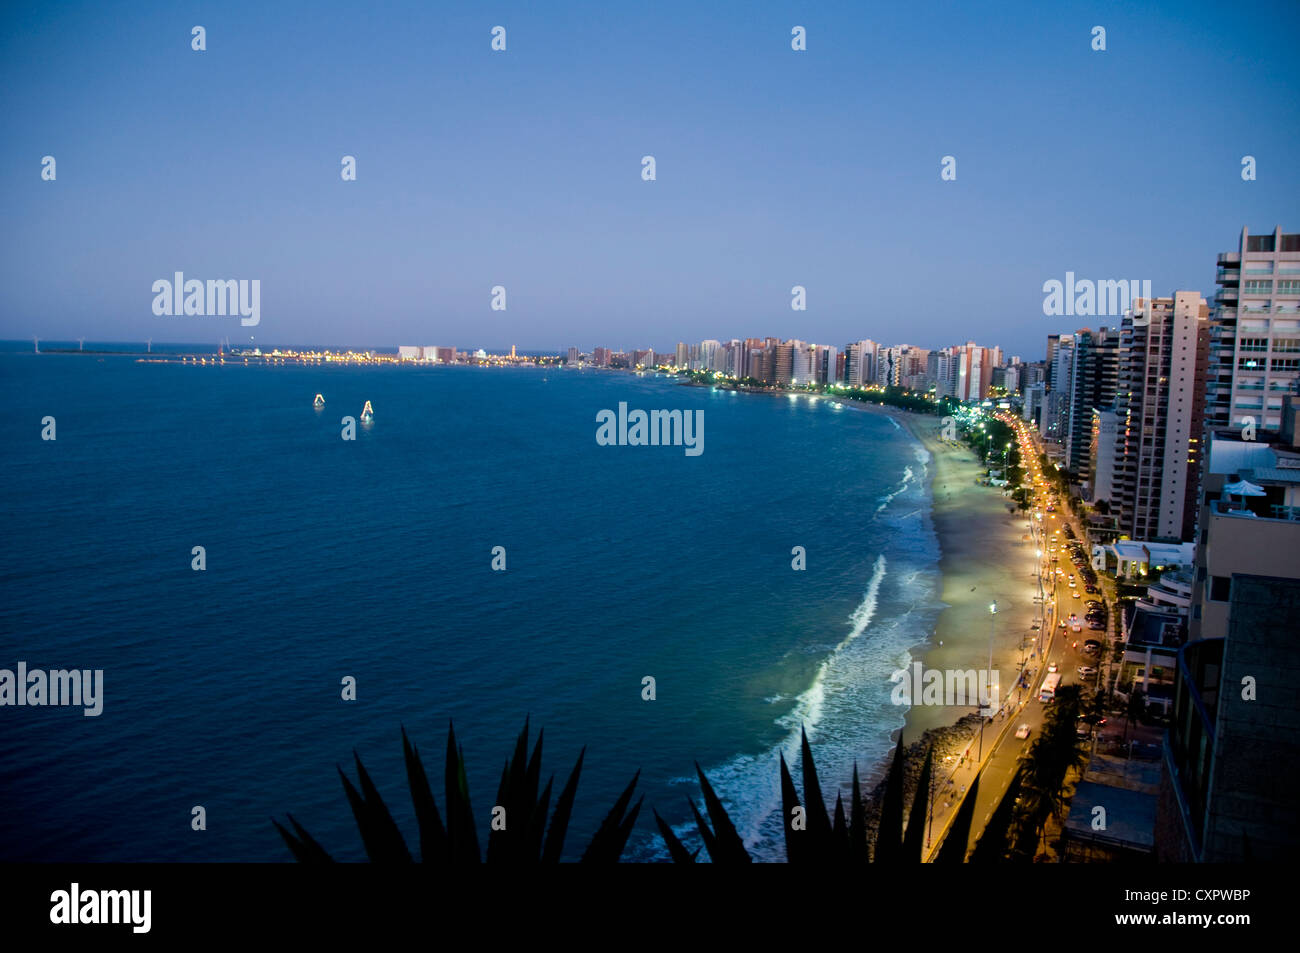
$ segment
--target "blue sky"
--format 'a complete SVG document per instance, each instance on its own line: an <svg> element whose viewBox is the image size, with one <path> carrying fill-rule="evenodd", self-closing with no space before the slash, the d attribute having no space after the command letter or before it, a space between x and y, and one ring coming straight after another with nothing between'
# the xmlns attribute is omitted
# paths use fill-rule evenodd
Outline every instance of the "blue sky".
<svg viewBox="0 0 1300 953"><path fill-rule="evenodd" d="M6 5L0 16L0 338L181 341L399 345L669 348L679 340L777 335L837 345L863 338L933 347L974 339L1037 360L1048 333L1078 326L1042 315L1043 282L1051 278L1150 279L1156 295L1187 288L1212 293L1216 253L1235 249L1240 229L1300 231L1300 73L1295 67L1300 5L1290 0L1231 11L1219 3L1009 3L546 3L231 3ZM243 329L236 318L155 317L151 284L178 271L189 277L261 279L261 325ZM940 181L941 156L957 157L957 181ZM506 26L508 50L492 53L490 28ZM656 156L658 181L642 182L640 158ZM1256 156L1258 180L1241 181L1241 156ZM806 286L808 310L791 311L790 288ZM341 156L357 157L357 181L340 179ZM490 289L507 287L507 311L490 310ZM207 28L207 51L189 49L194 24ZM793 25L807 28L807 51L790 50ZM1107 51L1090 49L1092 26L1106 27ZM42 156L57 158L57 180L41 181Z"/></svg>

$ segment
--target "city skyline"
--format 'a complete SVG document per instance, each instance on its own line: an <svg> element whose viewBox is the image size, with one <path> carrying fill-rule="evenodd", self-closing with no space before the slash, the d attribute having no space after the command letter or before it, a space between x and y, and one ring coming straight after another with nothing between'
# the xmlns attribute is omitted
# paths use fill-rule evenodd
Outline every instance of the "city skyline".
<svg viewBox="0 0 1300 953"><path fill-rule="evenodd" d="M1214 294L1206 264L1243 224L1260 231L1300 214L1300 180L1290 159L1300 142L1300 83L1286 66L1297 9L1284 3L1260 11L1278 30L1222 18L1208 3L1135 12L1107 4L955 11L937 19L916 8L866 12L846 5L806 12L731 6L561 17L510 4L488 15L407 8L354 23L345 8L240 6L185 17L148 6L112 13L89 5L6 15L0 202L14 226L5 250L0 338L55 338L396 343L422 339L533 350L651 334L669 343L690 338L705 318L721 339L765 328L811 340L878 339L904 321L915 345L932 348L977 336L1031 357L1052 321L1043 315L1044 283L1072 274ZM262 281L261 325L152 313L152 283L177 271L203 278ZM69 30L95 37L70 56L62 42ZM191 50L191 21L205 20L206 49ZM1212 132L1214 115L1235 115L1232 134ZM495 24L509 30L506 50L490 49ZM794 287L805 288L807 311L791 313ZM795 25L806 30L806 50L790 49ZM1106 49L1094 50L1093 25L1106 28ZM644 156L655 157L655 181L642 179ZM495 287L506 288L505 310L491 310ZM45 156L57 161L57 178L43 178ZM159 126L166 115L184 117L171 133ZM1243 180L1243 159L1250 156L1257 178ZM356 179L340 174L351 156Z"/></svg>

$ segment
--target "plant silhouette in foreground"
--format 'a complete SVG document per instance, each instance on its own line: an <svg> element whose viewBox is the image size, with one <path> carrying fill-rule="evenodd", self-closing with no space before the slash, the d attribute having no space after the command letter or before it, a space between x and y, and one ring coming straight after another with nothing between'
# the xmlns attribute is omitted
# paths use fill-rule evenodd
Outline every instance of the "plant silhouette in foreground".
<svg viewBox="0 0 1300 953"><path fill-rule="evenodd" d="M543 732L539 732L531 757L527 756L529 726L526 720L511 758L506 761L499 785L487 847L486 862L521 865L560 862L586 748L581 753L551 811L553 775L539 794ZM417 749L401 729L407 780L419 828L419 854L421 862L440 864L478 864L482 860L469 793L463 751L456 743L453 727L449 725L445 764L445 821L440 813ZM358 781L356 787L339 768L339 773L369 860L376 863L410 863L415 861L397 825L355 752ZM621 855L640 812L641 799L628 810L639 776L637 771L582 854L582 862L615 863ZM333 860L320 844L289 814L291 831L275 820L271 821L298 862L329 862Z"/></svg>
<svg viewBox="0 0 1300 953"><path fill-rule="evenodd" d="M801 767L804 795L802 802L782 752L779 756L785 850L787 862L822 864L864 863L905 864L921 862L932 768L932 750L928 750L904 830L903 743L900 737L886 783L873 859L869 848L866 815L856 763L853 772L849 809L846 813L842 795L837 795L833 818L827 811L806 733L801 731ZM752 859L715 790L697 763L696 767L708 817L707 822L692 799L690 805L705 850L714 864L751 863ZM656 824L674 862L693 863L699 851L690 852L656 812Z"/></svg>

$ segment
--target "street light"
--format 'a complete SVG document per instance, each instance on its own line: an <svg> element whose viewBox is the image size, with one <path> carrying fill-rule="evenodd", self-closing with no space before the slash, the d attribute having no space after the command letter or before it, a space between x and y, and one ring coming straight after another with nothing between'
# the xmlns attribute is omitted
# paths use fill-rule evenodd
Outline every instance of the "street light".
<svg viewBox="0 0 1300 953"><path fill-rule="evenodd" d="M995 618L997 610L997 605L995 600L990 606L990 629L989 658L988 667L986 670L986 680L992 672L992 660ZM980 710L980 718L979 745L976 764L977 768L982 760L982 740L984 732L985 718L983 710Z"/></svg>

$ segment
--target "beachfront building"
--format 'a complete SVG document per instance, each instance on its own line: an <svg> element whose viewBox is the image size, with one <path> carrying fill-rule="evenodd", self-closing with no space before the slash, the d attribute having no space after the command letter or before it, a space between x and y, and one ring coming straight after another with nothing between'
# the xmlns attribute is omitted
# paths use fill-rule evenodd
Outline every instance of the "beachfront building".
<svg viewBox="0 0 1300 953"><path fill-rule="evenodd" d="M1178 652L1171 719L1165 739L1155 826L1156 858L1168 862L1290 861L1300 849L1300 828L1295 819L1295 789L1300 780L1300 708L1294 701L1294 683L1300 668L1300 644L1289 621L1300 617L1300 578L1233 572L1223 609L1228 623L1223 636L1190 640ZM1239 524L1217 541L1221 549L1225 539L1252 518L1237 516Z"/></svg>
<svg viewBox="0 0 1300 953"><path fill-rule="evenodd" d="M1192 639L1222 637L1230 626L1229 605L1233 582L1240 574L1300 579L1300 449L1296 445L1300 397L1288 395L1283 402L1281 433L1261 431L1248 441L1237 428L1211 431L1203 483L1204 500L1200 520L1194 607L1189 626Z"/></svg>
<svg viewBox="0 0 1300 953"><path fill-rule="evenodd" d="M1139 299L1123 319L1117 405L1125 420L1118 441L1112 503L1118 511L1121 531L1135 539L1192 540L1197 516L1197 496L1209 336L1207 303L1197 292L1179 291L1171 298Z"/></svg>
<svg viewBox="0 0 1300 953"><path fill-rule="evenodd" d="M1023 391L1022 419L1031 425L1035 425L1041 412L1043 403L1045 385L1041 382L1031 385Z"/></svg>
<svg viewBox="0 0 1300 953"><path fill-rule="evenodd" d="M945 350L933 350L928 353L926 373L930 383L934 386L936 397L954 396L956 387L955 375L956 363L951 353Z"/></svg>
<svg viewBox="0 0 1300 953"><path fill-rule="evenodd" d="M1211 357L1207 384L1206 429L1238 427L1251 418L1259 429L1279 430L1283 395L1296 391L1300 372L1300 234L1283 234L1279 226L1270 234L1252 235L1243 227L1237 252L1219 254L1216 282L1220 287L1216 295L1210 342Z"/></svg>
<svg viewBox="0 0 1300 953"><path fill-rule="evenodd" d="M1073 792L1062 832L1061 858L1063 862L1108 863L1150 863L1155 846L1154 831L1161 771L1158 763L1093 754ZM1096 823L1098 806L1105 809L1106 825L1099 827Z"/></svg>
<svg viewBox="0 0 1300 953"><path fill-rule="evenodd" d="M1188 569L1195 565L1195 544L1121 539L1113 542L1102 548L1106 564L1105 569L1114 573L1117 578L1133 581L1141 581L1152 575L1167 570Z"/></svg>
<svg viewBox="0 0 1300 953"><path fill-rule="evenodd" d="M1002 355L1001 349L997 347L986 348L969 341L950 349L956 364L954 397L961 400L981 400L987 397L992 381L992 368L1001 363Z"/></svg>
<svg viewBox="0 0 1300 953"><path fill-rule="evenodd" d="M861 387L874 383L876 379L877 357L880 348L876 342L864 339L860 341L847 344L844 349L845 355L845 365L844 384L849 387Z"/></svg>
<svg viewBox="0 0 1300 953"><path fill-rule="evenodd" d="M1167 714L1172 701L1177 652L1187 640L1194 574L1189 568L1162 573L1147 589L1146 594L1128 608L1124 622L1123 652L1117 683L1117 694L1124 701L1133 689L1140 691L1150 707Z"/></svg>
<svg viewBox="0 0 1300 953"><path fill-rule="evenodd" d="M1083 329L1074 336L1070 377L1070 401L1064 426L1063 443L1067 467L1076 479L1083 480L1092 468L1094 411L1111 406L1117 394L1120 351L1120 337L1118 329L1102 327L1097 331Z"/></svg>
<svg viewBox="0 0 1300 953"><path fill-rule="evenodd" d="M1072 381L1074 336L1070 334L1049 335L1048 375L1044 402L1039 424L1039 432L1044 441L1063 446L1068 430L1068 419L1073 387Z"/></svg>
<svg viewBox="0 0 1300 953"><path fill-rule="evenodd" d="M1156 826L1156 851L1160 860L1218 862L1291 858L1300 846L1300 831L1294 819L1294 790L1300 778L1300 707L1294 703L1294 684L1300 673L1300 640L1295 639L1296 619L1300 618L1300 447L1296 447L1300 398L1287 395L1279 406L1279 431L1258 433L1248 441L1238 426L1209 431L1202 486L1202 503L1187 644L1179 651L1175 673L1173 711L1166 739Z"/></svg>
<svg viewBox="0 0 1300 953"><path fill-rule="evenodd" d="M1085 498L1094 503L1112 500L1115 489L1116 452L1122 418L1111 405L1105 409L1094 408L1091 415L1091 433Z"/></svg>

